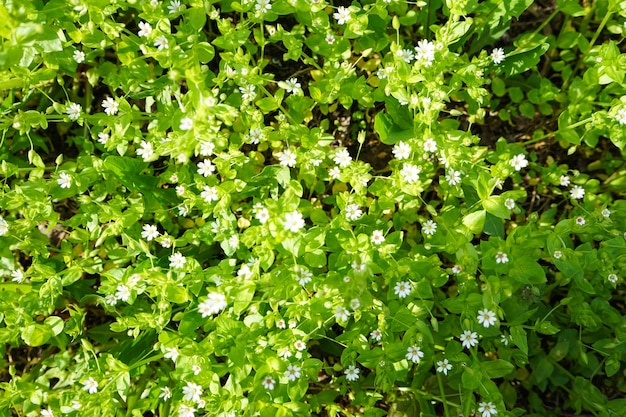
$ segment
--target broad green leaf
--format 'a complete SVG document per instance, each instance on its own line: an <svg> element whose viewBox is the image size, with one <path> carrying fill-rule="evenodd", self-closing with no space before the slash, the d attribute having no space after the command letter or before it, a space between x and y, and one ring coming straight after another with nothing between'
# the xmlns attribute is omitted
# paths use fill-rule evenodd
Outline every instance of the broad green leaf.
<svg viewBox="0 0 626 417"><path fill-rule="evenodd" d="M498 378L503 377L510 373L515 369L514 365L507 361L501 359L497 359L492 361L484 361L480 363L481 368L489 378Z"/></svg>

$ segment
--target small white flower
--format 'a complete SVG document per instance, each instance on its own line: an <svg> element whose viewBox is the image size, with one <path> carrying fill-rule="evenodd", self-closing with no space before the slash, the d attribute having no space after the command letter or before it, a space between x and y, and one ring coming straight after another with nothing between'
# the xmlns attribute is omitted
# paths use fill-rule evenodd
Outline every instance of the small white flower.
<svg viewBox="0 0 626 417"><path fill-rule="evenodd" d="M570 183L570 177L566 175L562 175L561 177L560 175L559 181L561 186L568 186Z"/></svg>
<svg viewBox="0 0 626 417"><path fill-rule="evenodd" d="M559 259L561 258L563 254L562 255L562 251L558 250L556 250L555 252L554 250L553 256L555 259Z"/></svg>
<svg viewBox="0 0 626 417"><path fill-rule="evenodd" d="M73 54L73 57L76 62L80 64L80 63L84 62L85 58L85 54L84 52L79 50L75 50Z"/></svg>
<svg viewBox="0 0 626 417"><path fill-rule="evenodd" d="M50 408L46 408L48 409L43 409L40 411L40 415L43 417L54 417L54 415Z"/></svg>
<svg viewBox="0 0 626 417"><path fill-rule="evenodd" d="M263 13L267 13L272 7L270 0L257 0L256 3L255 8L258 12Z"/></svg>
<svg viewBox="0 0 626 417"><path fill-rule="evenodd" d="M335 40L335 36L331 34L327 34L325 38L325 41L330 45L334 44Z"/></svg>
<svg viewBox="0 0 626 417"><path fill-rule="evenodd" d="M618 122L623 125L626 125L626 109L624 108L623 108L619 110L618 111L615 117Z"/></svg>
<svg viewBox="0 0 626 417"><path fill-rule="evenodd" d="M503 49L501 48L496 48L492 50L491 57L492 61L496 64L499 64L503 62L505 58L505 54Z"/></svg>
<svg viewBox="0 0 626 417"><path fill-rule="evenodd" d="M9 228L8 222L1 216L0 217L0 236L4 235L8 232Z"/></svg>
<svg viewBox="0 0 626 417"><path fill-rule="evenodd" d="M202 156L208 156L212 155L215 149L215 145L213 142L209 141L202 141L200 145L200 149L199 154Z"/></svg>
<svg viewBox="0 0 626 417"><path fill-rule="evenodd" d="M178 409L178 413L179 417L194 417L195 415L196 409L190 406L184 404L180 404Z"/></svg>
<svg viewBox="0 0 626 417"><path fill-rule="evenodd" d="M62 188L66 189L71 187L72 185L72 177L66 172L61 172L58 179L57 180L57 184Z"/></svg>
<svg viewBox="0 0 626 417"><path fill-rule="evenodd" d="M506 346L508 346L509 343L512 339L513 338L509 335L508 337L506 334L502 334L501 337L501 343L502 343Z"/></svg>
<svg viewBox="0 0 626 417"><path fill-rule="evenodd" d="M182 11L182 10L184 6L181 6L181 4L180 0L171 0L170 3L167 8L170 14L178 13L178 12Z"/></svg>
<svg viewBox="0 0 626 417"><path fill-rule="evenodd" d="M169 48L169 44L167 38L163 35L162 35L155 40L154 45L160 52Z"/></svg>
<svg viewBox="0 0 626 417"><path fill-rule="evenodd" d="M265 139L265 135L261 129L257 128L253 129L252 128L246 136L246 140L250 142L252 144L259 144L261 140Z"/></svg>
<svg viewBox="0 0 626 417"><path fill-rule="evenodd" d="M75 103L70 103L66 108L66 112L68 115L69 119L75 121L79 119L82 111L82 107L79 104Z"/></svg>
<svg viewBox="0 0 626 417"><path fill-rule="evenodd" d="M146 22L139 22L139 32L137 32L137 35L141 38L149 37L152 32L152 26L150 26L150 23Z"/></svg>
<svg viewBox="0 0 626 417"><path fill-rule="evenodd" d="M271 376L267 376L263 379L262 383L263 387L268 390L273 390L275 386L275 381Z"/></svg>
<svg viewBox="0 0 626 417"><path fill-rule="evenodd" d="M449 169L445 177L446 181L451 185L454 186L460 183L461 181L461 172L453 169Z"/></svg>
<svg viewBox="0 0 626 417"><path fill-rule="evenodd" d="M519 154L514 156L510 162L510 165L513 166L516 171L520 171L521 169L526 167L528 166L528 162L524 154Z"/></svg>
<svg viewBox="0 0 626 417"><path fill-rule="evenodd" d="M115 296L117 300L122 300L120 301L126 302L128 301L131 295L130 289L125 285L121 284L117 286L117 287Z"/></svg>
<svg viewBox="0 0 626 417"><path fill-rule="evenodd" d="M504 203L504 205L507 209L512 210L515 208L515 201L511 198L507 198Z"/></svg>
<svg viewBox="0 0 626 417"><path fill-rule="evenodd" d="M486 328L491 327L489 326L495 325L496 321L496 314L492 311L485 309L481 310L479 310L478 313L477 319L479 324L481 324Z"/></svg>
<svg viewBox="0 0 626 417"><path fill-rule="evenodd" d="M140 148L136 150L136 155L141 156L144 161L147 161L154 157L154 152L151 142L141 141L140 146Z"/></svg>
<svg viewBox="0 0 626 417"><path fill-rule="evenodd" d="M341 6L336 10L338 11L333 14L333 17L337 20L338 24L342 25L351 20L352 16L350 10L347 8Z"/></svg>
<svg viewBox="0 0 626 417"><path fill-rule="evenodd" d="M615 284L616 284L619 278L618 277L616 274L612 273L607 276L607 279L610 283Z"/></svg>
<svg viewBox="0 0 626 417"><path fill-rule="evenodd" d="M20 269L16 269L11 272L12 281L18 283L23 283L25 278L24 275L23 271Z"/></svg>
<svg viewBox="0 0 626 417"><path fill-rule="evenodd" d="M176 187L175 190L178 196L182 196L185 192L185 187L182 185L180 185Z"/></svg>
<svg viewBox="0 0 626 417"><path fill-rule="evenodd" d="M348 320L350 315L349 311L344 307L343 306L339 306L334 309L334 315L337 321L339 321L344 322Z"/></svg>
<svg viewBox="0 0 626 417"><path fill-rule="evenodd" d="M372 232L371 238L371 242L374 244L378 245L383 243L385 239L384 235L382 230L376 230Z"/></svg>
<svg viewBox="0 0 626 417"><path fill-rule="evenodd" d="M101 133L98 133L98 142L104 145L106 144L110 137L109 134L103 132L99 132Z"/></svg>
<svg viewBox="0 0 626 417"><path fill-rule="evenodd" d="M339 150L338 150L335 155L333 159L335 163L339 166L343 168L349 166L352 161L352 158L349 153L347 149L343 148Z"/></svg>
<svg viewBox="0 0 626 417"><path fill-rule="evenodd" d="M269 210L268 209L264 207L260 207L255 210L255 217L261 224L265 224L270 218Z"/></svg>
<svg viewBox="0 0 626 417"><path fill-rule="evenodd" d="M416 52L416 60L423 61L423 66L427 67L431 66L435 58L435 44L427 40L418 41L418 45L414 48Z"/></svg>
<svg viewBox="0 0 626 417"><path fill-rule="evenodd" d="M407 353L405 356L407 359L415 363L419 363L424 356L424 354L422 350L417 346L413 346L408 348Z"/></svg>
<svg viewBox="0 0 626 417"><path fill-rule="evenodd" d="M180 353L179 352L177 348L173 347L169 347L164 350L166 351L163 358L170 359L175 363L178 358Z"/></svg>
<svg viewBox="0 0 626 417"><path fill-rule="evenodd" d="M571 197L575 199L581 199L583 198L585 194L585 189L578 185L575 185L571 190Z"/></svg>
<svg viewBox="0 0 626 417"><path fill-rule="evenodd" d="M400 298L404 298L410 294L411 292L411 285L409 281L401 281L397 283L396 284L394 288L394 293Z"/></svg>
<svg viewBox="0 0 626 417"><path fill-rule="evenodd" d="M296 166L296 154L290 150L286 149L282 151L277 153L276 155L281 165L286 166L291 168Z"/></svg>
<svg viewBox="0 0 626 417"><path fill-rule="evenodd" d="M251 85L247 85L240 87L239 88L240 92L244 101L249 101L253 100L256 96L256 92L255 91L256 87L255 86L250 84Z"/></svg>
<svg viewBox="0 0 626 417"><path fill-rule="evenodd" d="M351 264L351 266L353 269L355 273L361 273L365 271L366 267L366 265L362 263L355 261L354 260Z"/></svg>
<svg viewBox="0 0 626 417"><path fill-rule="evenodd" d="M411 62L414 58L414 52L409 49L402 49L397 51L397 56L406 63L411 63Z"/></svg>
<svg viewBox="0 0 626 417"><path fill-rule="evenodd" d="M431 138L430 138L426 140L424 144L424 151L429 152L435 152L437 149L437 143Z"/></svg>
<svg viewBox="0 0 626 417"><path fill-rule="evenodd" d="M303 286L307 284L312 281L312 274L308 269L300 267L296 267L296 279L301 286Z"/></svg>
<svg viewBox="0 0 626 417"><path fill-rule="evenodd" d="M460 337L460 341L461 341L463 346L468 349L474 346L478 343L477 334L476 332L472 332L466 329Z"/></svg>
<svg viewBox="0 0 626 417"><path fill-rule="evenodd" d="M200 402L202 393L203 395L203 390L201 386L195 383L191 382L187 382L186 386L184 386L182 390L183 390L184 398L187 401L191 401L196 403Z"/></svg>
<svg viewBox="0 0 626 417"><path fill-rule="evenodd" d="M507 254L506 254L502 252L498 252L496 255L496 261L498 264L503 263L507 263L509 260Z"/></svg>
<svg viewBox="0 0 626 417"><path fill-rule="evenodd" d="M449 374L448 373L452 368L452 364L449 363L448 359L444 359L441 361L437 361L437 367L436 371L439 373L443 373L445 375Z"/></svg>
<svg viewBox="0 0 626 417"><path fill-rule="evenodd" d="M404 163L400 174L404 181L410 184L417 182L419 179L419 173L421 172L421 168L413 164L408 163Z"/></svg>
<svg viewBox="0 0 626 417"><path fill-rule="evenodd" d="M114 115L118 113L119 109L119 104L116 100L111 97L107 97L102 103L102 106L104 110L107 115Z"/></svg>
<svg viewBox="0 0 626 417"><path fill-rule="evenodd" d="M345 208L345 216L347 220L352 221L359 219L362 216L363 212L359 205L355 204L348 204Z"/></svg>
<svg viewBox="0 0 626 417"><path fill-rule="evenodd" d="M456 264L452 267L452 273L454 274L458 274L462 271L462 267L460 265Z"/></svg>
<svg viewBox="0 0 626 417"><path fill-rule="evenodd" d="M83 381L83 389L89 393L89 394L93 394L97 393L98 389L98 383L94 378L90 377L87 380Z"/></svg>
<svg viewBox="0 0 626 417"><path fill-rule="evenodd" d="M286 86L285 89L288 93L295 94L299 94L301 91L301 84L299 83L297 78L292 78L286 81L285 82Z"/></svg>
<svg viewBox="0 0 626 417"><path fill-rule="evenodd" d="M193 121L191 118L187 117L181 119L179 127L180 129L185 131L190 130L193 128Z"/></svg>
<svg viewBox="0 0 626 417"><path fill-rule="evenodd" d="M611 211L609 209L605 208L601 211L602 216L605 218L609 218L611 214Z"/></svg>
<svg viewBox="0 0 626 417"><path fill-rule="evenodd" d="M295 349L299 351L307 350L306 349L306 343L305 343L301 340L297 340L294 344Z"/></svg>
<svg viewBox="0 0 626 417"><path fill-rule="evenodd" d="M435 233L437 228L437 224L432 220L426 220L422 226L422 230L425 235L431 236Z"/></svg>
<svg viewBox="0 0 626 417"><path fill-rule="evenodd" d="M186 262L186 258L181 253L177 252L167 258L170 260L170 268L176 269L180 269L184 268Z"/></svg>
<svg viewBox="0 0 626 417"><path fill-rule="evenodd" d="M409 158L412 150L410 145L406 143L401 141L396 144L392 152L395 158L400 160L407 159Z"/></svg>
<svg viewBox="0 0 626 417"><path fill-rule="evenodd" d="M296 210L285 215L285 220L283 220L283 225L285 229L295 233L299 232L305 225L305 222L301 213Z"/></svg>
<svg viewBox="0 0 626 417"><path fill-rule="evenodd" d="M169 387L161 387L161 392L159 396L159 398L160 398L166 401L170 399L172 395Z"/></svg>
<svg viewBox="0 0 626 417"><path fill-rule="evenodd" d="M381 330L377 328L370 333L370 337L374 340L376 341L380 341L382 338L382 332Z"/></svg>
<svg viewBox="0 0 626 417"><path fill-rule="evenodd" d="M227 307L227 304L225 295L217 292L210 292L207 297L203 302L198 305L198 309L201 314L203 318L218 314Z"/></svg>
<svg viewBox="0 0 626 417"><path fill-rule="evenodd" d="M586 224L586 223L585 219L581 216L580 216L575 219L576 224L581 226Z"/></svg>
<svg viewBox="0 0 626 417"><path fill-rule="evenodd" d="M202 192L201 193L201 197L208 203L210 203L219 199L218 195L218 191L216 187L205 186Z"/></svg>
<svg viewBox="0 0 626 417"><path fill-rule="evenodd" d="M155 239L160 235L156 226L148 224L144 224L143 226L143 230L141 234L142 238L147 240L148 241Z"/></svg>
<svg viewBox="0 0 626 417"><path fill-rule="evenodd" d="M328 172L330 178L334 180L339 178L341 175L341 171L339 167L332 167Z"/></svg>
<svg viewBox="0 0 626 417"><path fill-rule="evenodd" d="M481 417L490 417L494 416L498 414L497 410L495 406L492 402L480 402L479 405L478 412L481 413Z"/></svg>
<svg viewBox="0 0 626 417"><path fill-rule="evenodd" d="M355 365L351 365L344 371L345 377L346 375L346 380L351 381L355 381L359 379L360 368L359 370Z"/></svg>
<svg viewBox="0 0 626 417"><path fill-rule="evenodd" d="M276 323L276 327L280 329L284 329L286 328L286 324L284 320L283 319L279 319Z"/></svg>
<svg viewBox="0 0 626 417"><path fill-rule="evenodd" d="M287 370L285 373L286 378L290 381L294 381L301 377L301 369L298 365L291 365L288 365Z"/></svg>
<svg viewBox="0 0 626 417"><path fill-rule="evenodd" d="M283 347L278 353L278 355L280 358L287 359L292 356L292 352L290 351L288 347Z"/></svg>

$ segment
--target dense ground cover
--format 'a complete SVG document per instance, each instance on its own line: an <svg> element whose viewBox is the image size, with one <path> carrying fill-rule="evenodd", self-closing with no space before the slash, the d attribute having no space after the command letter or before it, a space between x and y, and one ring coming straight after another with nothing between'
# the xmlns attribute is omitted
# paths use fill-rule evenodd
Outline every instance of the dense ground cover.
<svg viewBox="0 0 626 417"><path fill-rule="evenodd" d="M440 1L213 0L5 0L0 3L0 160L0 416L386 416L624 416L626 336L624 270L626 263L626 53L626 1L473 0Z"/></svg>

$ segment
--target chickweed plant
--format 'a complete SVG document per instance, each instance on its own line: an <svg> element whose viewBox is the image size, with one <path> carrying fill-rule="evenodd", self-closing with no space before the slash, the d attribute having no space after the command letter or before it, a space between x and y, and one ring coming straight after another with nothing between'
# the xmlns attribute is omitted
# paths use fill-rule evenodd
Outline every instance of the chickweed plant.
<svg viewBox="0 0 626 417"><path fill-rule="evenodd" d="M624 279L626 264L626 2L618 0L354 0L2 0L0 4L0 416L444 416L626 416L626 307Z"/></svg>

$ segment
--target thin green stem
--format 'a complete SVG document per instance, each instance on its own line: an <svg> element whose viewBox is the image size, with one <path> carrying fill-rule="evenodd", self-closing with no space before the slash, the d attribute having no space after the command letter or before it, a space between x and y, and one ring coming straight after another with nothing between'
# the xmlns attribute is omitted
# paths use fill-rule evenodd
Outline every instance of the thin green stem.
<svg viewBox="0 0 626 417"><path fill-rule="evenodd" d="M449 410L444 387L442 378L440 373L438 371L437 373L437 377L440 393L443 400L444 414L445 417L451 417L450 411Z"/></svg>

